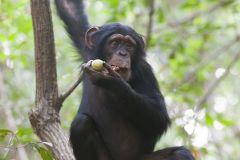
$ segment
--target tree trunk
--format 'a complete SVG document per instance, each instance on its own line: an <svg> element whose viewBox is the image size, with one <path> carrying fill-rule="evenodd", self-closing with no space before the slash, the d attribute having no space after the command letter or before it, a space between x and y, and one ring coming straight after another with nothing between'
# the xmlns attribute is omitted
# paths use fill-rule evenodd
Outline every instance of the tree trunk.
<svg viewBox="0 0 240 160"><path fill-rule="evenodd" d="M72 150L69 144L68 137L61 128L60 123L59 111L61 107L63 99L59 98L58 92L57 77L56 67L55 50L53 32L51 14L49 3L49 0L31 0L31 11L33 24L35 45L35 57L36 87L35 106L29 113L29 117L32 127L36 133L43 142L49 142L43 144L49 144L51 145L46 145L50 151L52 151L53 155L56 160L74 160L74 157L72 153Z"/></svg>

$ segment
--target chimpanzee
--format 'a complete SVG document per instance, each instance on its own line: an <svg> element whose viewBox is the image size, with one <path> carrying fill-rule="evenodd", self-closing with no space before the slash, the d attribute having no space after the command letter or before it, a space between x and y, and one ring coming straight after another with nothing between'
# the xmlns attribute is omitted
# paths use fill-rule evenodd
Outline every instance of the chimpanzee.
<svg viewBox="0 0 240 160"><path fill-rule="evenodd" d="M167 148L159 151L153 152L155 144L167 129L171 123L165 105L164 98L161 93L151 68L145 59L144 42L141 36L130 27L117 23L108 24L98 27L90 27L87 17L85 14L82 0L55 0L57 10L60 17L65 22L66 28L74 44L82 55L84 62L83 94L81 104L78 112L72 123L70 131L70 139L73 149L74 154L77 160L192 160L194 159L190 152L184 147L177 147ZM105 61L107 65L100 71L94 70L91 65L93 59L101 59Z"/></svg>

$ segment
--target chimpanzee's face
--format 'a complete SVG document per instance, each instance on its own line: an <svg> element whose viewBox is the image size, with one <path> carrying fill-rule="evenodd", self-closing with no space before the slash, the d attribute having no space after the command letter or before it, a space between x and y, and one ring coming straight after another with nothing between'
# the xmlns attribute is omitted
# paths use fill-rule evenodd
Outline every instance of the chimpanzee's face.
<svg viewBox="0 0 240 160"><path fill-rule="evenodd" d="M130 79L131 75L131 59L136 49L136 43L134 39L130 36L128 35L116 34L112 34L107 40L104 46L104 47L103 51L106 59L106 62L111 65L113 70L119 73L122 78L127 81L128 80Z"/></svg>

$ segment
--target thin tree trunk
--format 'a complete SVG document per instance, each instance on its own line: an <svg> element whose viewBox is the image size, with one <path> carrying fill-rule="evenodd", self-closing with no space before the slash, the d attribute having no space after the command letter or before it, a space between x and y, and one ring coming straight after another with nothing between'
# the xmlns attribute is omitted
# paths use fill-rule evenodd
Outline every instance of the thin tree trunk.
<svg viewBox="0 0 240 160"><path fill-rule="evenodd" d="M60 125L59 111L61 107L62 103L62 99L58 95L57 75L56 68L55 50L52 24L51 13L49 4L49 0L31 0L31 11L33 24L35 45L35 55L36 89L35 106L29 113L29 117L32 127L36 133L43 142L49 142L43 144L52 144L47 146L51 152L52 151L53 155L56 160L72 160L74 159L67 135L65 134Z"/></svg>

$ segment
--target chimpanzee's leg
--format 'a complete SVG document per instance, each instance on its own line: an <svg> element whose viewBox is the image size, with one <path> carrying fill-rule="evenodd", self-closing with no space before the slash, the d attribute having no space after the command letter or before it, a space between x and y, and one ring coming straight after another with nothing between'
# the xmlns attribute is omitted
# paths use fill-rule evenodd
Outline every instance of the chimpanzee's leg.
<svg viewBox="0 0 240 160"><path fill-rule="evenodd" d="M111 160L110 155L107 150L103 142L101 137L96 129L93 119L91 119L88 115L82 114L79 113L75 118L73 122L72 122L70 134L70 139L73 149L74 154L77 160Z"/></svg>
<svg viewBox="0 0 240 160"><path fill-rule="evenodd" d="M194 158L189 150L188 150L184 147L180 146L182 147L173 147L164 149L154 152L153 153L148 155L143 158L143 160L194 160Z"/></svg>

